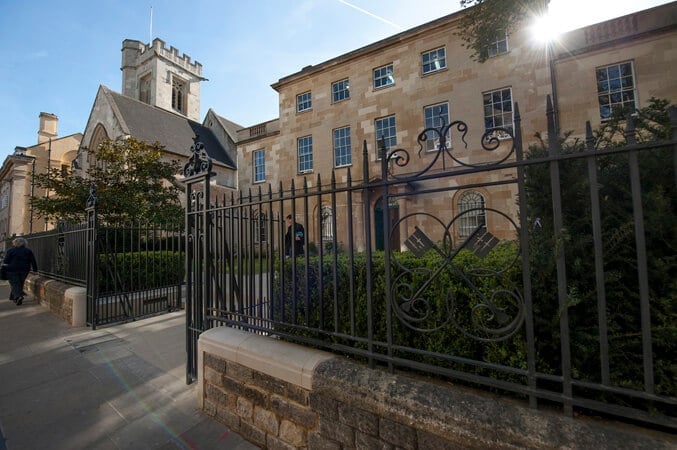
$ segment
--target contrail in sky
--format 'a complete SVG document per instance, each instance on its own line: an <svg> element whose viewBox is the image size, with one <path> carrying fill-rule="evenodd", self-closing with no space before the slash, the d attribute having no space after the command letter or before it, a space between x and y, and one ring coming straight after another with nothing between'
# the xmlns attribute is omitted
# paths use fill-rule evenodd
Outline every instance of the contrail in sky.
<svg viewBox="0 0 677 450"><path fill-rule="evenodd" d="M403 27L384 18L374 14L344 0L337 0L337 1L358 11L368 15L376 19L394 27L399 30L403 30Z"/></svg>

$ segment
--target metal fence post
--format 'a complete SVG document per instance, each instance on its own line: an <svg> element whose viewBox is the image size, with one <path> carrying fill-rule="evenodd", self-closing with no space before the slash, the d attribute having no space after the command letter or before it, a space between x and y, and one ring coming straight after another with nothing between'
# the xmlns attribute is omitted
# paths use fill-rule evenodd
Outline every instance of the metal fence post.
<svg viewBox="0 0 677 450"><path fill-rule="evenodd" d="M97 251L98 219L97 214L98 200L94 185L91 185L86 205L87 227L87 248L86 267L87 273L86 277L87 323L91 325L92 329L96 329L97 323L98 274L98 256Z"/></svg>

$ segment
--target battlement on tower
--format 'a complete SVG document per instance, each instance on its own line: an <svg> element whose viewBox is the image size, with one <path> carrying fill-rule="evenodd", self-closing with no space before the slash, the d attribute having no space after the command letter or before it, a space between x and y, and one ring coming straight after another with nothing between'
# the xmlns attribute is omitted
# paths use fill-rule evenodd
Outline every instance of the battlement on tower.
<svg viewBox="0 0 677 450"><path fill-rule="evenodd" d="M137 64L142 64L149 59L156 55L168 60L187 71L198 76L202 76L202 64L197 61L193 62L190 56L185 54L179 54L179 50L172 46L168 47L162 39L156 38L149 44L144 44L139 41L129 40L125 40L123 47L128 48L135 47L138 51L138 57Z"/></svg>
<svg viewBox="0 0 677 450"><path fill-rule="evenodd" d="M191 61L191 57L185 54L179 55L179 50L172 46L171 45L168 49L165 42L156 37L150 45L144 45L141 49L139 61L142 62L153 56L153 51L159 56L169 60L186 70L199 76L202 76L202 64L197 61L193 62Z"/></svg>
<svg viewBox="0 0 677 450"><path fill-rule="evenodd" d="M156 38L149 45L140 41L128 39L123 41L122 50L122 94L151 105L184 115L192 120L199 120L200 114L200 82L205 80L202 76L202 64L197 61L193 61L190 56L181 53L174 47L168 47L163 40ZM180 95L176 95L175 89L180 89Z"/></svg>

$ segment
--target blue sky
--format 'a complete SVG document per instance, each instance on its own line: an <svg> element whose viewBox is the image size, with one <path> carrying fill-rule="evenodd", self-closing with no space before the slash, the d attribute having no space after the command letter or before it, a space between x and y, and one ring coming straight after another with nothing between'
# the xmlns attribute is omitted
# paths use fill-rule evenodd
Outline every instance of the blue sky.
<svg viewBox="0 0 677 450"><path fill-rule="evenodd" d="M202 84L201 119L210 107L220 115L244 126L249 126L278 117L277 94L269 85L311 64L315 64L461 9L458 0L196 0L189 1L166 0L147 1L143 0L0 0L0 162L16 147L37 144L38 117L41 111L59 116L59 137L84 131L98 87L102 84L116 91L121 91L121 45L124 38L148 42L157 37L203 64L203 75L210 80ZM551 10L557 14L557 21L573 28L669 2L665 0L551 0Z"/></svg>

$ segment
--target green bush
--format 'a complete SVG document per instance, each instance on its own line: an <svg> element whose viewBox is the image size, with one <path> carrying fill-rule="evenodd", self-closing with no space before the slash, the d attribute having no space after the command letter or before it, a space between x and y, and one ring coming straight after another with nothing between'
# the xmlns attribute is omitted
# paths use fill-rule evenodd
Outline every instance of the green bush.
<svg viewBox="0 0 677 450"><path fill-rule="evenodd" d="M430 252L420 259L408 252L396 253L391 269L393 302L391 320L393 345L403 347L394 355L450 367L458 365L449 361L447 355L525 368L526 360L522 322L524 313L518 291L520 275L517 246L506 241L481 260L469 251L461 251L453 261L453 266L447 265L439 254ZM295 262L295 279L292 272L293 260L287 259L276 273L274 288L274 320L286 323L276 325L276 329L304 338L324 341L327 345L340 344L363 348L367 345L358 341L370 338L380 343L375 350L384 353L388 336L384 254L376 251L371 260L371 275L368 280L366 254L355 254L352 268L347 254L338 254L335 272L332 258L323 258L321 269L319 258L298 258ZM408 352L404 347L439 353L437 357L425 357ZM489 301L503 314L501 324L488 307ZM427 286L419 297L412 298L412 292ZM367 281L371 282L371 303L367 296ZM354 292L350 292L351 276ZM496 291L503 294L491 298ZM441 272L433 275L442 266Z"/></svg>
<svg viewBox="0 0 677 450"><path fill-rule="evenodd" d="M99 256L98 275L98 288L100 293L127 291L133 291L156 288L171 285L176 285L182 283L184 278L185 256L183 252L149 251L147 252L104 254Z"/></svg>

